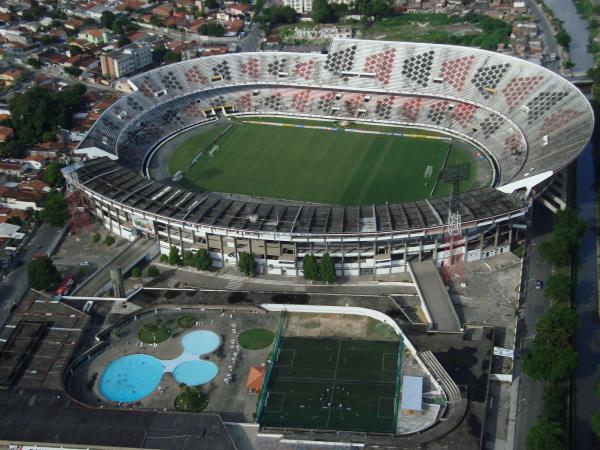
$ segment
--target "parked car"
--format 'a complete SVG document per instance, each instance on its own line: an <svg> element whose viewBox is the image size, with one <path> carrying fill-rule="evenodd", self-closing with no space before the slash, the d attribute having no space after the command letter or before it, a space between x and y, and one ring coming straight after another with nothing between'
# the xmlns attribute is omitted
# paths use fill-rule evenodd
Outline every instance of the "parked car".
<svg viewBox="0 0 600 450"><path fill-rule="evenodd" d="M543 289L544 284L542 280L536 280L535 287L538 291L539 290Z"/></svg>

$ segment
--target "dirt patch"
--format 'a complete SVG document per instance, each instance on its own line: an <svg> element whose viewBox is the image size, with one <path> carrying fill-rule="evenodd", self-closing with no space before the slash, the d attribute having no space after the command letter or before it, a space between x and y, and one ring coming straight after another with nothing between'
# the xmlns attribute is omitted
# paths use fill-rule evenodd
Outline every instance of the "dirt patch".
<svg viewBox="0 0 600 450"><path fill-rule="evenodd" d="M351 315L331 314L326 315L307 313L294 313L288 315L286 321L284 331L284 335L288 337L296 336L299 337L335 337L359 339L380 340L397 340L398 337L393 329L389 325L368 317Z"/></svg>

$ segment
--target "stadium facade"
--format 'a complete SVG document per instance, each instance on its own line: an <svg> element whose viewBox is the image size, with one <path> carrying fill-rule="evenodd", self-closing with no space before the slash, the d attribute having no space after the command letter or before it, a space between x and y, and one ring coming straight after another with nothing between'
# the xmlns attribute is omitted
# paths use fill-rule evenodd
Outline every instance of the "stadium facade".
<svg viewBox="0 0 600 450"><path fill-rule="evenodd" d="M240 252L253 253L262 273L300 275L302 257L309 252L318 256L328 252L334 257L339 275L384 274L406 270L406 260L432 258L440 264L448 256L445 238L450 198L431 198L415 202L352 206L326 205L248 197L212 192L194 192L150 179L146 166L160 144L186 130L215 120L222 115L262 114L343 119L400 125L440 131L473 143L494 163L493 185L459 194L457 206L461 216L465 260L473 260L509 250L515 231L523 227L532 194L579 155L591 137L595 118L589 102L575 86L553 72L514 57L476 49L442 45L335 39L326 55L273 52L231 54L185 61L146 72L129 80L132 93L120 99L101 115L77 150L93 158L70 170L72 185L83 193L88 207L113 232L129 240L141 234L157 239L164 254L174 245L185 251L206 248L217 265L235 265Z"/></svg>

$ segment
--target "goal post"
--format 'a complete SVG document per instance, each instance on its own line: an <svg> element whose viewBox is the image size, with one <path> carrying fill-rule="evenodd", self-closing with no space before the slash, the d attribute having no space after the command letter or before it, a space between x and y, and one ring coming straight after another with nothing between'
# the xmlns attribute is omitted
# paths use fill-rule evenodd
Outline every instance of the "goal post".
<svg viewBox="0 0 600 450"><path fill-rule="evenodd" d="M215 144L215 145L212 146L208 153L210 158L212 158L214 157L214 153L218 151L219 150L219 146Z"/></svg>

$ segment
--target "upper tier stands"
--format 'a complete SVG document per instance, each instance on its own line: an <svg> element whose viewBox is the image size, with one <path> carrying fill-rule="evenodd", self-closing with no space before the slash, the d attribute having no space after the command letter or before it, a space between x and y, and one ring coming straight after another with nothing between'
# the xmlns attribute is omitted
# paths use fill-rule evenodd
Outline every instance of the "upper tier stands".
<svg viewBox="0 0 600 450"><path fill-rule="evenodd" d="M495 160L498 172L497 184L501 185L545 172L559 170L575 158L591 137L594 119L590 105L578 89L561 77L541 67L516 58L477 49L441 45L335 39L327 55L284 53L244 53L208 57L177 63L147 72L130 80L136 91L121 99L105 112L88 133L80 147L94 146L118 155L123 165L138 171L154 145L178 130L202 121L211 115L214 108L235 112L283 113L358 118L368 120L422 125L446 130L476 142Z"/></svg>

